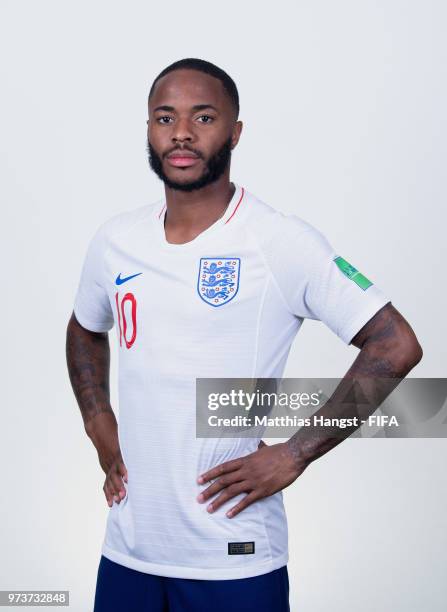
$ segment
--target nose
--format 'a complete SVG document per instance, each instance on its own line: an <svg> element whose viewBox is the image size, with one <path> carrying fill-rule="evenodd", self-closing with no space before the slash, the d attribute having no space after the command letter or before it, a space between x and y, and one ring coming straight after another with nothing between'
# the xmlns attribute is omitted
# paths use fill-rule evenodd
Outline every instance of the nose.
<svg viewBox="0 0 447 612"><path fill-rule="evenodd" d="M178 118L174 125L174 128L172 134L172 142L176 143L185 141L192 142L194 138L194 134L192 129L191 122L186 118Z"/></svg>

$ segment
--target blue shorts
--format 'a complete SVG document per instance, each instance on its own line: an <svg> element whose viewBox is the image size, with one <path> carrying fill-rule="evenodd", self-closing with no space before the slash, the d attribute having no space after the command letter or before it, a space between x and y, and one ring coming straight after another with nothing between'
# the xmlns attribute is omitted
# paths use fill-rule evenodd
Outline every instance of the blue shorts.
<svg viewBox="0 0 447 612"><path fill-rule="evenodd" d="M289 584L287 566L256 577L225 580L203 580L166 577L140 572L115 563L102 555L99 563L94 606L94 612L255 612L290 612L289 601Z"/></svg>

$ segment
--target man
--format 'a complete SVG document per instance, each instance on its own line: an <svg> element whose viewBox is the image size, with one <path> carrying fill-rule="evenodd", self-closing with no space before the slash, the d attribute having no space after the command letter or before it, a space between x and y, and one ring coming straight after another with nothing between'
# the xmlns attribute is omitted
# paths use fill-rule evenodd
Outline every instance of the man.
<svg viewBox="0 0 447 612"><path fill-rule="evenodd" d="M288 610L287 527L281 491L297 479L310 463L342 440L322 435L304 439L298 431L287 443L266 445L258 439L200 439L195 436L195 378L276 378L282 375L292 341L305 318L321 320L346 343L361 348L344 381L354 377L400 379L421 359L422 350L411 328L382 291L343 260L318 230L296 215L284 215L230 181L230 157L241 136L238 93L233 80L218 67L199 59L184 59L168 67L156 78L149 93L148 148L150 165L164 183L165 197L160 201L113 217L99 228L89 247L67 333L67 356L69 372L87 432L98 452L100 464L106 474L104 492L110 508L97 579L94 611L237 611L280 612ZM115 325L119 347L119 427L110 404L108 331ZM332 410L344 404L333 397Z"/></svg>

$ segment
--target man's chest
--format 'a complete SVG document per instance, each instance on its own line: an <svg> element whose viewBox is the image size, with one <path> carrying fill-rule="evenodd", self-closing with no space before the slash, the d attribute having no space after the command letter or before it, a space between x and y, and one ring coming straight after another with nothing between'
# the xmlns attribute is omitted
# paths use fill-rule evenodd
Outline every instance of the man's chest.
<svg viewBox="0 0 447 612"><path fill-rule="evenodd" d="M218 345L224 335L246 334L255 323L269 279L269 273L259 253L249 245L205 246L201 250L157 251L144 250L140 247L110 249L106 261L107 287L121 346L131 349L142 333L146 342L155 345L163 338L164 343L168 338L174 343L180 340L184 343L213 339Z"/></svg>

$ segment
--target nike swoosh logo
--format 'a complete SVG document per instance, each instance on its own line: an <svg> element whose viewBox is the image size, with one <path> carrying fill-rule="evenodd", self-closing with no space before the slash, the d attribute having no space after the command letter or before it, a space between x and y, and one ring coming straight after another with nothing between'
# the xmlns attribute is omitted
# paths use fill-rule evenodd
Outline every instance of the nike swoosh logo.
<svg viewBox="0 0 447 612"><path fill-rule="evenodd" d="M143 273L139 273L123 278L121 278L121 272L117 277L115 283L116 281L116 285L120 285L142 274Z"/></svg>

